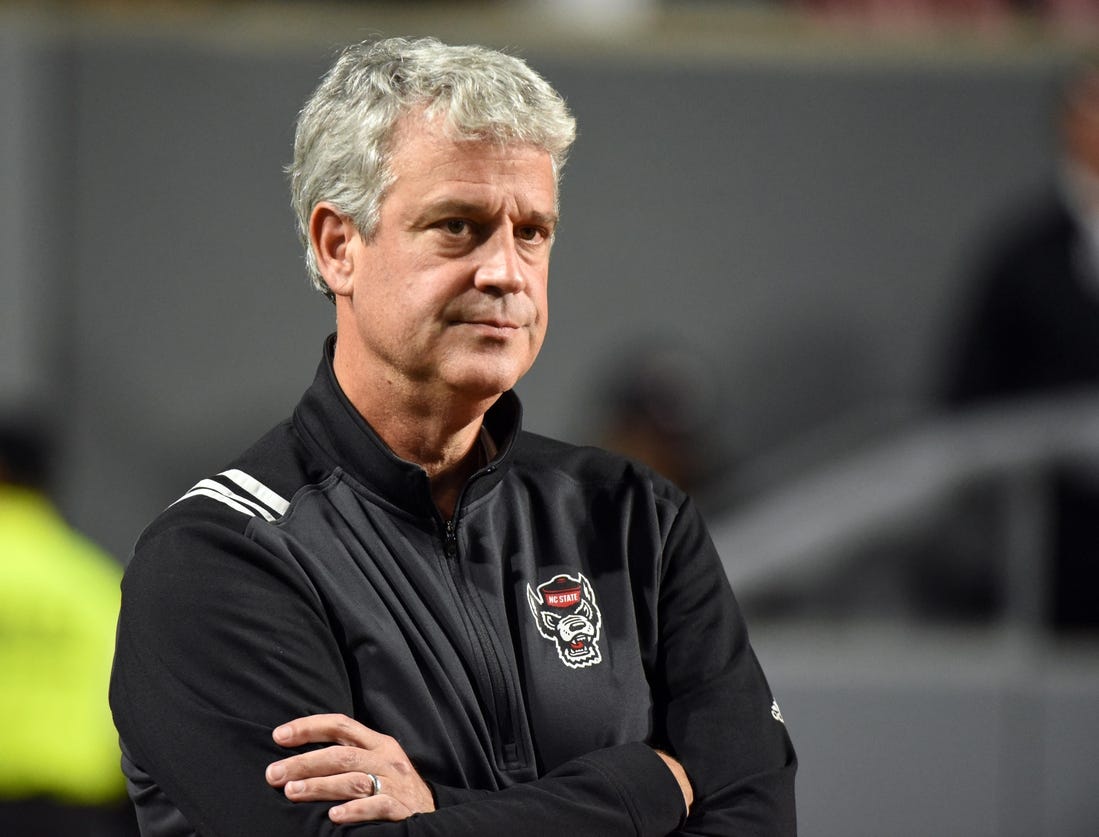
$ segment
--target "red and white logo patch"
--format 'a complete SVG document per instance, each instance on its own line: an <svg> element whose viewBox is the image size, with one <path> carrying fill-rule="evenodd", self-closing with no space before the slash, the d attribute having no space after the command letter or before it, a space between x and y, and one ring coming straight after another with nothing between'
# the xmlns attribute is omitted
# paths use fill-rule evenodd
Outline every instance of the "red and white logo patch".
<svg viewBox="0 0 1099 837"><path fill-rule="evenodd" d="M538 586L537 591L527 585L528 601L540 634L544 638L555 643L558 656L566 666L576 669L598 664L602 658L598 643L600 634L601 618L592 586L582 573L575 576L560 574Z"/></svg>

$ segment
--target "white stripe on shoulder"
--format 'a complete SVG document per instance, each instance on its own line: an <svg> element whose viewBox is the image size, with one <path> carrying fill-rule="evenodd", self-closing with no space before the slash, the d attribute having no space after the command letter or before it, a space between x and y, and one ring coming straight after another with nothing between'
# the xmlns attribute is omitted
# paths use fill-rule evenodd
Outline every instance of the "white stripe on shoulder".
<svg viewBox="0 0 1099 837"><path fill-rule="evenodd" d="M203 494L210 496L210 492L229 498L239 504L247 507L248 513L253 517L257 512L270 522L276 518L267 508L253 499L234 492L223 484L211 479L204 479L195 485L187 494L192 494L201 489Z"/></svg>
<svg viewBox="0 0 1099 837"><path fill-rule="evenodd" d="M287 500L249 475L237 469L230 469L219 474L232 481L265 505L274 510L280 515L285 514L290 504Z"/></svg>
<svg viewBox="0 0 1099 837"><path fill-rule="evenodd" d="M223 493L203 487L197 486L190 490L171 505L173 505L187 499L198 496L206 496L224 504L250 517L255 517L255 511L250 507L243 505L227 493Z"/></svg>

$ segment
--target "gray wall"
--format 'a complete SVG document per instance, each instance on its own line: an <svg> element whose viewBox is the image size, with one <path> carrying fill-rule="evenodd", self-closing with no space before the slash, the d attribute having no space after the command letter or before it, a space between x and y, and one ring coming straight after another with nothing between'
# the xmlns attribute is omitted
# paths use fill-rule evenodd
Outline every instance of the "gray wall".
<svg viewBox="0 0 1099 837"><path fill-rule="evenodd" d="M68 243L72 236L72 219L65 197L72 188L69 71L65 44L35 28L5 26L0 12L0 410L14 409L43 410L52 401L57 383L64 377L72 310L63 278L69 275Z"/></svg>
<svg viewBox="0 0 1099 837"><path fill-rule="evenodd" d="M527 384L533 413L555 431L568 424L567 401L558 397L583 380L590 364L632 335L669 332L695 344L718 365L729 402L728 431L737 446L751 451L876 401L920 401L932 385L934 354L955 298L965 244L1004 202L1042 178L1047 162L1047 134L1042 113L1045 77L1032 66L833 63L823 60L802 63L731 61L722 65L545 65L577 111L582 134L565 182L565 228L555 267L555 327L546 356Z"/></svg>

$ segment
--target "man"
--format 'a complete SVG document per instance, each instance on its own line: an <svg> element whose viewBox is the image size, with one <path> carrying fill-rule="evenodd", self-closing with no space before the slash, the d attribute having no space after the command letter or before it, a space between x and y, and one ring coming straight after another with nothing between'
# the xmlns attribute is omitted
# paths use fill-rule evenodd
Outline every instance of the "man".
<svg viewBox="0 0 1099 837"><path fill-rule="evenodd" d="M558 94L518 59L480 48L395 39L348 48L300 114L290 180L313 281L336 305L336 336L328 340L317 376L293 414L221 474L198 483L144 532L126 573L111 696L133 797L146 835L246 835L385 834L793 834L793 750L704 527L687 497L645 468L594 449L581 449L523 432L513 385L530 367L546 333L548 260L557 222L557 181L575 126Z"/></svg>
<svg viewBox="0 0 1099 837"><path fill-rule="evenodd" d="M1035 395L1063 393L1099 385L1099 63L1089 61L1071 73L1065 84L1058 112L1059 166L1056 187L1026 207L1025 214L997 235L985 251L947 372L945 398L950 404L963 405Z"/></svg>
<svg viewBox="0 0 1099 837"><path fill-rule="evenodd" d="M1099 63L1093 58L1073 67L1065 79L1057 113L1060 160L1055 188L1028 207L1025 215L999 232L985 254L959 324L946 369L944 399L947 406L961 408L1008 404L1028 398L1065 396L1099 389ZM1093 592L1099 579L1094 553L1099 534L1099 474L1093 462L1060 462L1052 471L1052 510L1049 615L1057 630L1095 630L1099 623Z"/></svg>

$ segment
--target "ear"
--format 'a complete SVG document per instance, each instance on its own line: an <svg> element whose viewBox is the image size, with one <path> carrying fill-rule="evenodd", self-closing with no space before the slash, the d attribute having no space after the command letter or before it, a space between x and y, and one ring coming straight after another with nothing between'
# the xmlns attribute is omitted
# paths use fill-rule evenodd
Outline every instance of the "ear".
<svg viewBox="0 0 1099 837"><path fill-rule="evenodd" d="M541 618L541 627L545 629L541 631L546 638L552 638L556 633L557 626L561 621L562 617L558 614L542 611L538 614Z"/></svg>
<svg viewBox="0 0 1099 837"><path fill-rule="evenodd" d="M315 206L310 216L309 231L310 242L320 272L330 290L337 296L350 296L353 289L354 257L353 244L359 234L353 222L330 203L322 202Z"/></svg>

